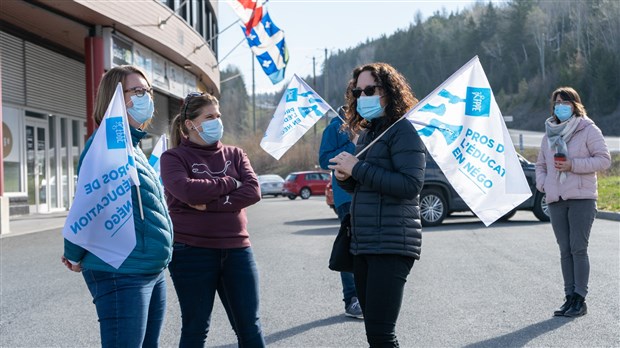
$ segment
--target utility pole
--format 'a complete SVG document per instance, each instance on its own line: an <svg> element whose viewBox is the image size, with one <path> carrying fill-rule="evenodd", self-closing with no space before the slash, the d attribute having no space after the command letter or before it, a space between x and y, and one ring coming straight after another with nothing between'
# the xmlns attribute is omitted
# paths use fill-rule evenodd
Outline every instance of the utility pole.
<svg viewBox="0 0 620 348"><path fill-rule="evenodd" d="M255 135L256 131L256 104L255 83L255 76L254 61L255 61L254 57L254 53L252 52L251 56L252 60L252 100L253 120L253 132Z"/></svg>
<svg viewBox="0 0 620 348"><path fill-rule="evenodd" d="M313 87L315 91L317 90L316 81L316 69L315 58L314 55L312 59L313 63ZM313 125L314 133L314 139L316 140L317 131L316 128L316 122L314 126Z"/></svg>
<svg viewBox="0 0 620 348"><path fill-rule="evenodd" d="M328 83L328 76L327 61L327 57L328 53L327 52L327 48L325 48L324 51L324 64L323 68L324 88L324 97L327 103L329 104ZM328 122L328 117L325 117L325 126L327 127L329 120Z"/></svg>

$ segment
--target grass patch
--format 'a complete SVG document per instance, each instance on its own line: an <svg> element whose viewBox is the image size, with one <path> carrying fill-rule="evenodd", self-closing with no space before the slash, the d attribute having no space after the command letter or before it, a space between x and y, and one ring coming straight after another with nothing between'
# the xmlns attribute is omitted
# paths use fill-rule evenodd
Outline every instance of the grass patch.
<svg viewBox="0 0 620 348"><path fill-rule="evenodd" d="M607 211L620 212L620 176L603 176L598 178L598 190L599 194L598 203L598 209L602 211Z"/></svg>
<svg viewBox="0 0 620 348"><path fill-rule="evenodd" d="M597 204L599 210L604 211L620 212L620 153L611 153L612 162L611 167L607 170L598 173L598 190L599 196ZM525 158L534 163L536 162L539 150L531 148L527 148L520 152Z"/></svg>

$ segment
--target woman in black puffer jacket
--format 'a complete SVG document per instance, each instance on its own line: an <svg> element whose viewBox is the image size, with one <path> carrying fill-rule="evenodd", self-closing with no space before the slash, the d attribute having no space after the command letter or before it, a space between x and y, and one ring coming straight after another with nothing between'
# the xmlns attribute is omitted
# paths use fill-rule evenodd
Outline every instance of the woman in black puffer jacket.
<svg viewBox="0 0 620 348"><path fill-rule="evenodd" d="M356 147L356 156L343 152L330 160L339 185L353 194L351 210L352 235L350 252L354 255L354 272L356 288L364 316L367 338L371 347L398 347L395 328L402 300L405 282L415 260L420 258L422 236L419 207L419 195L423 185L425 166L425 148L413 125L401 117L418 102L403 76L390 65L383 63L375 63L357 67L354 71L345 96L348 104L347 122L352 131L360 134ZM366 151L360 152L375 141Z"/></svg>

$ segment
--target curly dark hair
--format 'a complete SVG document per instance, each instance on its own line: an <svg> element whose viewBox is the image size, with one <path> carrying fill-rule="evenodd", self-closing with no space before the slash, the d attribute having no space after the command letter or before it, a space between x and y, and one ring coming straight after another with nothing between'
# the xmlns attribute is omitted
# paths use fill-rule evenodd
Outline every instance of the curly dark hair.
<svg viewBox="0 0 620 348"><path fill-rule="evenodd" d="M352 91L356 86L359 75L364 71L368 71L371 73L378 85L382 87L386 104L385 109L385 116L388 121L384 125L384 129L393 124L418 103L418 101L405 78L393 67L387 63L377 62L359 66L354 69L346 90L345 97L347 108L346 112L348 126L353 131L357 133L362 129L368 127L370 123L361 117L356 110L357 106L357 99L353 96Z"/></svg>

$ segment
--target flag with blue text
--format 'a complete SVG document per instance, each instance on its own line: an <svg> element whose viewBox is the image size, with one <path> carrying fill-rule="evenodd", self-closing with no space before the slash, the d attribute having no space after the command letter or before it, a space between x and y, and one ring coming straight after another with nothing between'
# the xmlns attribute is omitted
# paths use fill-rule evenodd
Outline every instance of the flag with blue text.
<svg viewBox="0 0 620 348"><path fill-rule="evenodd" d="M118 269L135 247L136 240L132 202L131 186L135 183L139 184L137 173L133 159L133 149L122 88L120 82L102 120L81 163L74 201L68 214L63 230L63 237L69 241L84 248L115 268Z"/></svg>
<svg viewBox="0 0 620 348"><path fill-rule="evenodd" d="M245 33L247 41L263 70L270 79L273 84L277 84L284 79L285 69L289 59L288 50L285 43L284 32L275 25L266 11L262 15L261 21L253 27L249 33Z"/></svg>
<svg viewBox="0 0 620 348"><path fill-rule="evenodd" d="M412 122L424 142L428 151L461 197L469 207L480 219L487 226L515 208L532 195L504 121L477 55L456 72L404 116Z"/></svg>
<svg viewBox="0 0 620 348"><path fill-rule="evenodd" d="M295 73L292 79L283 95L277 108L270 122L260 145L264 150L275 158L279 160L285 152L289 149L322 117L332 108L298 76Z"/></svg>
<svg viewBox="0 0 620 348"><path fill-rule="evenodd" d="M149 163L153 168L160 177L160 160L161 156L168 148L166 134L162 134L153 149L151 154L149 158ZM160 179L161 181L161 176Z"/></svg>

